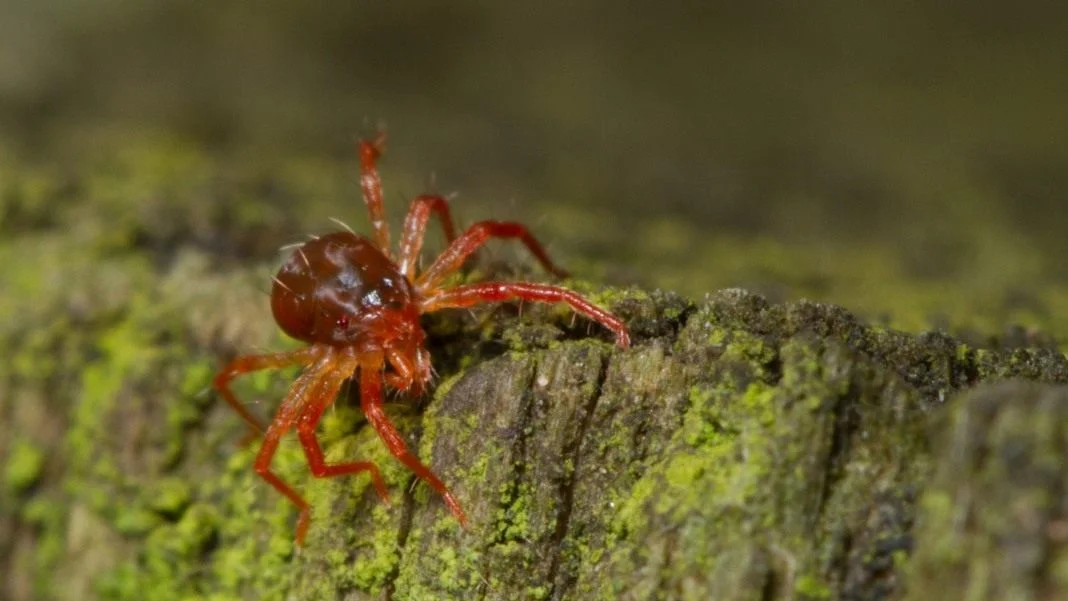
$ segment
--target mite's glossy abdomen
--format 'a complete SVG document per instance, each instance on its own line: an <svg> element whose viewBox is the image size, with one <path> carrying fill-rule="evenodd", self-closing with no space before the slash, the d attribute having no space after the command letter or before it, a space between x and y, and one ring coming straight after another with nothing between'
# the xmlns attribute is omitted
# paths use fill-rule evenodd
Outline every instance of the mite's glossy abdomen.
<svg viewBox="0 0 1068 601"><path fill-rule="evenodd" d="M279 271L275 279L271 297L272 312L277 323L289 336L311 343L323 343L340 346L359 344L374 324L373 318L385 312L409 313L412 309L413 295L411 285L392 262L367 238L348 232L336 232L311 240L295 250Z"/></svg>

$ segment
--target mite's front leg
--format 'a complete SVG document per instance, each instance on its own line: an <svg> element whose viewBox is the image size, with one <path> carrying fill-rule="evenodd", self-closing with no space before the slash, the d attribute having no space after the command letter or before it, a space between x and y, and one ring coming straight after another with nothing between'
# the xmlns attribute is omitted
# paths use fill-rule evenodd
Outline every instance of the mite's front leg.
<svg viewBox="0 0 1068 601"><path fill-rule="evenodd" d="M360 367L360 384L361 408L370 423L385 443L392 455L441 495L445 503L461 524L466 525L467 518L459 503L440 479L409 450L402 437L383 410L382 380L380 368L376 367L370 368Z"/></svg>

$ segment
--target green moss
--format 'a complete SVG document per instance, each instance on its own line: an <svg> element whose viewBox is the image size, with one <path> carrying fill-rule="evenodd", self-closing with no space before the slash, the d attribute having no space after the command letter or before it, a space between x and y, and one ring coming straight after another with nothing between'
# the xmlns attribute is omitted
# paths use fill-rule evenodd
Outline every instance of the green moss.
<svg viewBox="0 0 1068 601"><path fill-rule="evenodd" d="M43 450L24 439L16 439L9 450L6 464L4 468L4 480L7 490L15 494L21 493L34 485L41 476L44 465L45 456Z"/></svg>
<svg viewBox="0 0 1068 601"><path fill-rule="evenodd" d="M483 554L473 547L453 545L441 545L422 557L417 572L412 572L413 564L407 563L402 565L396 581L397 590L405 590L406 597L415 601L427 601L445 598L457 598L467 594L479 587L487 584L486 577L482 576L477 569ZM417 528L410 533L410 539L421 540L425 533ZM488 585L492 587L497 575L489 574Z"/></svg>
<svg viewBox="0 0 1068 601"><path fill-rule="evenodd" d="M26 502L21 509L20 518L38 533L37 543L30 561L35 594L40 598L46 598L56 595L58 586L54 576L56 566L61 565L68 551L65 538L68 528L69 507L63 502L59 500L40 497L35 497Z"/></svg>
<svg viewBox="0 0 1068 601"><path fill-rule="evenodd" d="M526 540L531 533L530 514L534 491L528 484L523 484L513 487L509 487L502 491L496 518L496 534L495 539L501 544Z"/></svg>
<svg viewBox="0 0 1068 601"><path fill-rule="evenodd" d="M116 513L113 519L113 524L116 530L121 534L134 536L147 534L155 528L163 523L162 518L154 512L146 508L138 507L130 507Z"/></svg>
<svg viewBox="0 0 1068 601"><path fill-rule="evenodd" d="M830 599L832 595L830 588L818 577L809 574L805 574L798 578L795 584L794 588L798 595L805 599L816 600Z"/></svg>
<svg viewBox="0 0 1068 601"><path fill-rule="evenodd" d="M115 572L103 576L98 584L98 592L102 598L132 598L181 599L197 590L190 584L199 569L197 563L209 544L216 537L218 517L215 508L203 505L192 505L177 523L164 525L154 529L146 538L141 556L136 566L128 564L119 567Z"/></svg>
<svg viewBox="0 0 1068 601"><path fill-rule="evenodd" d="M180 516L191 502L192 488L186 480L175 477L169 477L158 480L148 500L149 507L156 512L171 517Z"/></svg>
<svg viewBox="0 0 1068 601"><path fill-rule="evenodd" d="M352 574L352 583L357 589L374 593L380 592L395 572L399 564L400 554L393 531L385 526L387 521L381 520L382 527L371 534L372 538L372 548L369 554L349 567ZM342 561L337 564L339 569L345 569L347 562ZM366 537L369 533L360 531L359 536Z"/></svg>

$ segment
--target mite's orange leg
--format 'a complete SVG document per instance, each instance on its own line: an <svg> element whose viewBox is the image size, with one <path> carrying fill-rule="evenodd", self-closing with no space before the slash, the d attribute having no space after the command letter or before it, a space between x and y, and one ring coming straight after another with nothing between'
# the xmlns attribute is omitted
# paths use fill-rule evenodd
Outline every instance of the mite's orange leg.
<svg viewBox="0 0 1068 601"><path fill-rule="evenodd" d="M229 386L231 380L243 374L266 369L274 369L302 365L307 365L313 361L318 353L312 347L292 352L238 357L225 366L216 376L214 380L214 387L226 401L248 424L253 431L251 435L256 436L263 433L265 429L264 423L247 409L236 397Z"/></svg>
<svg viewBox="0 0 1068 601"><path fill-rule="evenodd" d="M451 244L456 237L455 230L446 198L435 195L422 195L413 200L404 223L398 260L400 273L406 276L409 280L413 279L415 266L423 243L426 227L431 213L437 214L442 224L447 243Z"/></svg>
<svg viewBox="0 0 1068 601"><path fill-rule="evenodd" d="M390 237L383 207L382 183L376 165L385 141L385 133L381 132L372 140L360 140L359 145L359 151L361 166L360 184L364 201L368 209L371 222L374 229L376 245L386 256L390 258Z"/></svg>
<svg viewBox="0 0 1068 601"><path fill-rule="evenodd" d="M311 398L306 402L304 412L298 417L297 432L313 475L320 478L339 476L368 471L377 493L384 502L389 503L387 487L377 467L371 462L352 462L336 464L326 463L323 451L317 438L315 430L325 409L333 403L344 380L352 375L352 368L344 369L338 368L326 375L315 391L315 398ZM301 545L309 523L308 507L304 506L301 510L297 528L297 542Z"/></svg>
<svg viewBox="0 0 1068 601"><path fill-rule="evenodd" d="M483 221L473 225L443 251L430 267L416 279L416 286L422 291L428 291L438 286L444 278L461 267L465 261L491 238L518 238L529 250L546 270L558 277L567 277L567 272L554 265L543 248L522 224L511 222Z"/></svg>
<svg viewBox="0 0 1068 601"><path fill-rule="evenodd" d="M261 448L254 462L254 470L261 477L298 507L300 513L297 526L297 544L301 543L307 528L309 505L299 494L270 469L271 462L278 448L281 438L295 423L306 402L310 392L313 397L319 387L324 368L329 368L329 357L315 366L309 368L298 378L282 403L274 419L266 431Z"/></svg>
<svg viewBox="0 0 1068 601"><path fill-rule="evenodd" d="M361 367L360 376L361 407L368 420L388 447L392 455L412 471L415 475L441 494L445 503L461 524L466 525L467 518L459 504L442 481L411 453L400 434L389 420L382 408L382 382L380 370Z"/></svg>
<svg viewBox="0 0 1068 601"><path fill-rule="evenodd" d="M264 437L263 443L254 464L254 468L258 475L283 494L298 508L299 512L296 534L296 541L298 545L302 544L304 535L307 529L308 521L309 505L300 495L270 470L270 464L279 445L281 436L290 425L285 423L284 427L275 428L272 424Z"/></svg>
<svg viewBox="0 0 1068 601"><path fill-rule="evenodd" d="M616 316L598 307L577 293L560 287L538 284L518 282L485 282L462 286L441 292L425 300L419 309L424 313L446 308L463 308L486 302L495 302L519 299L538 302L552 303L561 302L567 303L573 310L603 325L615 334L617 346L627 348L630 344L630 336L625 324Z"/></svg>

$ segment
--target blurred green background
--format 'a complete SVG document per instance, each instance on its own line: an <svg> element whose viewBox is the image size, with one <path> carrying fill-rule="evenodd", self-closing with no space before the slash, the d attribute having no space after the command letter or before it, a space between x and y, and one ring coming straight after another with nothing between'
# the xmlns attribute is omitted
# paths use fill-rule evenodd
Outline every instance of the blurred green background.
<svg viewBox="0 0 1068 601"><path fill-rule="evenodd" d="M384 173L390 210L398 219L409 197L428 188L458 192L458 219L515 218L529 222L563 263L587 278L673 289L695 297L724 286L746 286L780 299L805 297L842 304L863 315L905 328L946 327L1001 335L1010 326L1031 337L1039 327L1062 339L1068 328L1068 109L1068 4L1061 2L675 2L544 1L540 2L237 2L4 0L0 5L0 158L11 168L81 169L112 155L134 156L169 145L195 149L239 174L285 167L315 181L291 212L293 234L330 229L329 216L363 227L352 142L384 121L390 134Z"/></svg>

